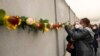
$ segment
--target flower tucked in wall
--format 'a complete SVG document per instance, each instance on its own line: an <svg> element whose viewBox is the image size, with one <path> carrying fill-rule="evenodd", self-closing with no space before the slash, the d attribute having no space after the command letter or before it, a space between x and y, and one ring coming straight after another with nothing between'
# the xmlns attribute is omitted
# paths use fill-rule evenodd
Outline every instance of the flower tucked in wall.
<svg viewBox="0 0 100 56"><path fill-rule="evenodd" d="M44 23L44 31L47 32L50 30L50 24L48 23Z"/></svg>
<svg viewBox="0 0 100 56"><path fill-rule="evenodd" d="M50 29L53 29L53 25L55 25L53 23L49 23L50 27Z"/></svg>
<svg viewBox="0 0 100 56"><path fill-rule="evenodd" d="M21 23L21 19L17 16L6 16L4 17L5 25L6 25L8 29L16 29L18 25L22 24Z"/></svg>
<svg viewBox="0 0 100 56"><path fill-rule="evenodd" d="M46 32L49 31L50 27L49 21L46 19L42 19L42 17L39 21L40 25L38 25L42 27L38 29L42 30Z"/></svg>
<svg viewBox="0 0 100 56"><path fill-rule="evenodd" d="M66 25L64 24L66 23L54 23L56 24L52 23L49 23L49 20L40 18L40 20L36 20L32 18L24 16L7 16L5 11L2 9L0 9L0 25L5 25L8 29L12 30L18 28L18 27L24 29L28 28L30 30L40 30L44 32L46 32L50 30L55 29L57 30Z"/></svg>
<svg viewBox="0 0 100 56"><path fill-rule="evenodd" d="M53 25L53 28L58 30L59 29L63 26L62 25L61 23L57 23Z"/></svg>
<svg viewBox="0 0 100 56"><path fill-rule="evenodd" d="M30 25L35 24L37 22L32 18L28 18L26 21L27 24Z"/></svg>
<svg viewBox="0 0 100 56"><path fill-rule="evenodd" d="M44 28L44 24L38 23L35 24L38 29L42 30Z"/></svg>

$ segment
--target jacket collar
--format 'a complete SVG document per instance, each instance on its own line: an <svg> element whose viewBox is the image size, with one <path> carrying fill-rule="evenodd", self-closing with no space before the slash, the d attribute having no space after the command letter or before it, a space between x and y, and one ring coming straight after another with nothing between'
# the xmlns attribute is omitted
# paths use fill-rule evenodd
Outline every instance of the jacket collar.
<svg viewBox="0 0 100 56"><path fill-rule="evenodd" d="M95 34L92 30L91 28L87 27L85 27L86 31L87 29L93 38L94 38L94 34Z"/></svg>

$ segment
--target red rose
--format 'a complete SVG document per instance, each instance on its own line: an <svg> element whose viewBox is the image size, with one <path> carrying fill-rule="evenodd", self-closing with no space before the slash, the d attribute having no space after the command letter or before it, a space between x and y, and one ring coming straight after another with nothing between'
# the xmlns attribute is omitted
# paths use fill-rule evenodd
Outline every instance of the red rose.
<svg viewBox="0 0 100 56"><path fill-rule="evenodd" d="M19 18L16 16L11 16L11 18L10 16L8 20L9 22L10 23L13 25L15 25L19 23Z"/></svg>

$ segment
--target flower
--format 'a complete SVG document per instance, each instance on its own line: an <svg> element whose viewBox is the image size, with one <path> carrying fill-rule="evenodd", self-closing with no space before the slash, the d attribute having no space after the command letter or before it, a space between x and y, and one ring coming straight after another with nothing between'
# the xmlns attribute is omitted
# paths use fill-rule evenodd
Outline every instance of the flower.
<svg viewBox="0 0 100 56"><path fill-rule="evenodd" d="M53 27L53 23L49 23L51 30Z"/></svg>
<svg viewBox="0 0 100 56"><path fill-rule="evenodd" d="M49 31L49 23L44 23L44 31L47 32Z"/></svg>
<svg viewBox="0 0 100 56"><path fill-rule="evenodd" d="M39 29L43 29L44 27L44 25L39 23L35 26Z"/></svg>
<svg viewBox="0 0 100 56"><path fill-rule="evenodd" d="M22 24L21 23L21 18L20 20L18 16L5 16L4 19L5 25L6 25L8 29L16 29L18 25Z"/></svg>
<svg viewBox="0 0 100 56"><path fill-rule="evenodd" d="M49 28L45 27L44 30L46 32L50 31L49 30Z"/></svg>
<svg viewBox="0 0 100 56"><path fill-rule="evenodd" d="M30 25L35 24L37 22L32 18L28 18L26 21L27 24Z"/></svg>
<svg viewBox="0 0 100 56"><path fill-rule="evenodd" d="M60 29L62 27L62 23L58 23Z"/></svg>
<svg viewBox="0 0 100 56"><path fill-rule="evenodd" d="M53 25L53 29L57 29L57 30L61 28L62 26L62 24L61 23L57 23Z"/></svg>

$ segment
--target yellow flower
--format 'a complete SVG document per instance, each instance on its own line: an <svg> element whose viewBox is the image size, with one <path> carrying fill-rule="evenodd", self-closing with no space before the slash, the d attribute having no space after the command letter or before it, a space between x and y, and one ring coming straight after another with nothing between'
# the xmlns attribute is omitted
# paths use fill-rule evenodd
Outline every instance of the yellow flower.
<svg viewBox="0 0 100 56"><path fill-rule="evenodd" d="M49 31L49 28L47 27L48 23L44 23L45 27L44 25L44 31L47 32Z"/></svg>
<svg viewBox="0 0 100 56"><path fill-rule="evenodd" d="M12 30L17 28L17 26L21 24L21 19L17 16L5 16L4 18L4 22L6 26L9 30Z"/></svg>
<svg viewBox="0 0 100 56"><path fill-rule="evenodd" d="M50 31L48 30L50 29L45 27L44 30L46 32Z"/></svg>

